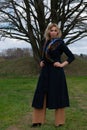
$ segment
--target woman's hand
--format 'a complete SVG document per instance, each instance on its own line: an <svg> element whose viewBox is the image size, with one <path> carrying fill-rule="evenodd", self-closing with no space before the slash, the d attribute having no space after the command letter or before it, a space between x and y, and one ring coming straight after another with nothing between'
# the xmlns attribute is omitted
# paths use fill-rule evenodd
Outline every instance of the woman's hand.
<svg viewBox="0 0 87 130"><path fill-rule="evenodd" d="M58 62L54 62L53 66L54 64L54 67L63 67L62 64L63 63Z"/></svg>
<svg viewBox="0 0 87 130"><path fill-rule="evenodd" d="M43 61L42 62L41 60L40 65L41 68L45 65Z"/></svg>
<svg viewBox="0 0 87 130"><path fill-rule="evenodd" d="M64 61L63 63L58 62L54 62L54 65L53 63L54 67L65 67L68 63L68 61Z"/></svg>

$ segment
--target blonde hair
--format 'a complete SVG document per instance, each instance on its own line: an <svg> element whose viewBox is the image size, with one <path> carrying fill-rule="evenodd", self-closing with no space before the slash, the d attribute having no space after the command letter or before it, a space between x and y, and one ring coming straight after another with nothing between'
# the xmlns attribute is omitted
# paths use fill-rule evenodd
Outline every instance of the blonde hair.
<svg viewBox="0 0 87 130"><path fill-rule="evenodd" d="M57 38L60 38L62 35L61 31L57 24L53 23L49 24L48 24L47 28L46 28L44 36L47 42L47 40L50 40L50 31L52 27L56 27L58 32Z"/></svg>

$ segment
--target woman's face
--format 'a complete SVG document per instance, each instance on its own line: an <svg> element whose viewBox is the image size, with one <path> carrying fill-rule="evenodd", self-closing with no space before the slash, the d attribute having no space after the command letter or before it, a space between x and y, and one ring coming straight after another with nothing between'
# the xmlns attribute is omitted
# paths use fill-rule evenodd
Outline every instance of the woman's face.
<svg viewBox="0 0 87 130"><path fill-rule="evenodd" d="M51 39L53 38L57 38L58 32L57 28L56 27L52 27L50 30L50 34L49 32Z"/></svg>

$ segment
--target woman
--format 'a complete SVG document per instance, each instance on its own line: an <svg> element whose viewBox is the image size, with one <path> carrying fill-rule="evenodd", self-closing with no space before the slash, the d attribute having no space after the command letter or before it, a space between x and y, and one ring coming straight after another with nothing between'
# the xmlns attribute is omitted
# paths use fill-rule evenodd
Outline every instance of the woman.
<svg viewBox="0 0 87 130"><path fill-rule="evenodd" d="M43 48L43 55L40 63L41 71L38 82L36 90L34 96L32 104L32 107L34 107L32 121L32 127L41 126L45 121L46 112L46 108L53 109L55 109L55 126L59 127L60 126L64 125L65 121L65 107L69 107L69 100L67 87L66 80L63 68L64 67L69 64L74 60L74 56L72 53L64 43L64 42L61 38L61 31L57 25L58 24L52 23L50 24L49 24L45 31L45 37L46 41ZM67 59L66 60L62 62L61 60L61 56L63 53L63 52L67 55Z"/></svg>

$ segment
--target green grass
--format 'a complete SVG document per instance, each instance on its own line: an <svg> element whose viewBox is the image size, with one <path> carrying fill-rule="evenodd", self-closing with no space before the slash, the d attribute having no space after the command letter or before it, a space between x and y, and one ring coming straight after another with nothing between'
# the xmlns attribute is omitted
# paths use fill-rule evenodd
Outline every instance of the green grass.
<svg viewBox="0 0 87 130"><path fill-rule="evenodd" d="M30 77L26 76L27 77L4 78L0 78L0 130L34 130L33 128L30 127L31 123L32 111L33 110L31 106L33 96L37 81L37 77ZM81 76L77 77L71 76L72 77L67 76L67 81L69 92L71 107L66 109L66 123L63 127L57 129L59 130L78 130L76 129L83 130L87 130L87 76ZM54 110L47 110L46 118L47 120L45 125L41 126L41 128L36 128L35 130L56 130L57 128L55 128L54 123Z"/></svg>

